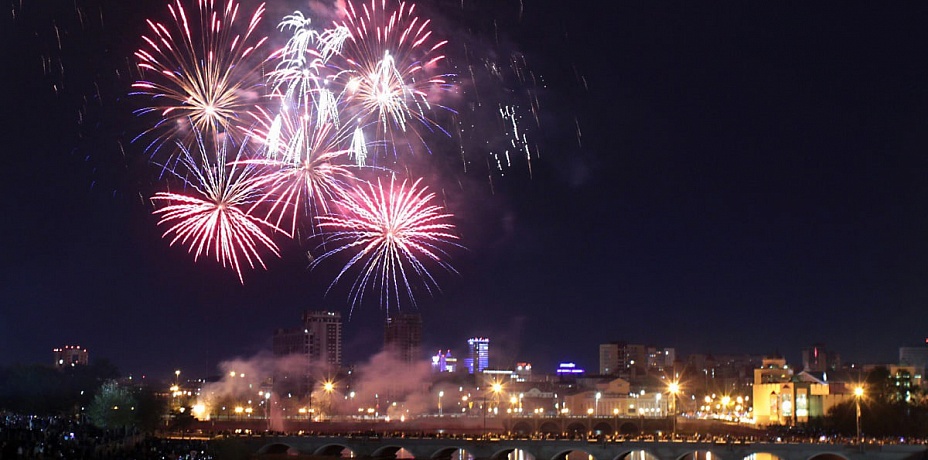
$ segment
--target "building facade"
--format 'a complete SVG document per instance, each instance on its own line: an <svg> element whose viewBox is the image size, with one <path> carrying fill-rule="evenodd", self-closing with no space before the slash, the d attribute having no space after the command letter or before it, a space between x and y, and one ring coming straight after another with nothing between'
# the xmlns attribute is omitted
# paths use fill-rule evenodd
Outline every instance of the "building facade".
<svg viewBox="0 0 928 460"><path fill-rule="evenodd" d="M341 314L336 312L322 311L305 311L302 316L302 327L276 330L272 340L273 353L277 356L284 356L297 354L307 357L310 364L315 367L323 367L334 370L341 366L342 358Z"/></svg>
<svg viewBox="0 0 928 460"><path fill-rule="evenodd" d="M414 362L418 362L421 358L422 320L421 316L417 314L399 314L399 315L387 318L385 323L384 334L384 350L394 354L403 362L410 364Z"/></svg>
<svg viewBox="0 0 928 460"><path fill-rule="evenodd" d="M489 368L489 338L472 338L467 340L468 348L468 353L465 359L465 364L470 374L478 374Z"/></svg>
<svg viewBox="0 0 928 460"><path fill-rule="evenodd" d="M53 349L53 363L56 368L61 368L78 366L83 365L88 365L89 361L89 355L87 349L77 346L66 346Z"/></svg>

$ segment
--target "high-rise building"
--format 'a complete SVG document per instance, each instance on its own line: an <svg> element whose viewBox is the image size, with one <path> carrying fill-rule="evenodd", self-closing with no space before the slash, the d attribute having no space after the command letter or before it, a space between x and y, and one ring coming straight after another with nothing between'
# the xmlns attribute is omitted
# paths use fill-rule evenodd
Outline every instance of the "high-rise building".
<svg viewBox="0 0 928 460"><path fill-rule="evenodd" d="M673 370L674 363L676 359L676 355L675 348L670 348L648 347L647 366L649 370L660 372L665 372L668 370Z"/></svg>
<svg viewBox="0 0 928 460"><path fill-rule="evenodd" d="M649 347L639 344L630 344L623 341L616 341L600 345L600 375L627 375L634 367L643 370L648 369L649 359Z"/></svg>
<svg viewBox="0 0 928 460"><path fill-rule="evenodd" d="M411 363L419 361L421 357L422 319L420 315L416 314L400 314L397 316L387 317L384 332L384 349L392 353L405 363Z"/></svg>
<svg viewBox="0 0 928 460"><path fill-rule="evenodd" d="M65 346L63 347L53 349L54 366L57 368L72 367L82 365L88 365L89 361L89 358L87 349L77 346Z"/></svg>
<svg viewBox="0 0 928 460"><path fill-rule="evenodd" d="M616 375L625 371L628 367L627 354L627 344L624 342L617 341L599 345L599 373L602 375Z"/></svg>
<svg viewBox="0 0 928 460"><path fill-rule="evenodd" d="M341 364L342 353L341 320L340 313L325 311L305 311L302 316L303 326L299 328L279 329L275 331L272 342L274 354L278 356L296 354L305 355L313 366L322 365L332 369L337 369Z"/></svg>
<svg viewBox="0 0 928 460"><path fill-rule="evenodd" d="M489 367L489 338L472 338L467 340L468 346L468 355L465 359L465 364L470 374L478 374Z"/></svg>

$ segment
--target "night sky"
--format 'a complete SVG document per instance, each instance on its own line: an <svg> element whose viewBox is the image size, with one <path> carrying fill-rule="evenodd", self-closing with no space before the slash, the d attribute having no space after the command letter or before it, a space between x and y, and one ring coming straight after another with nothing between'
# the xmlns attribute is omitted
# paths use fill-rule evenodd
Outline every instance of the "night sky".
<svg viewBox="0 0 928 460"><path fill-rule="evenodd" d="M496 366L527 360L544 373L569 360L596 372L599 344L616 340L677 348L678 354L779 353L796 362L803 347L820 342L852 362L894 362L900 346L921 343L928 334L928 106L928 4L917 2L603 2L609 5L524 1L508 0L423 1L439 35L480 45L486 54L521 52L537 82L541 128L524 119L537 150L530 166L518 160L504 171L488 171L485 152L473 151L467 170L452 152L434 151L428 181L454 215L465 250L451 250L457 274L434 271L443 291L432 296L420 292L416 311L424 317L424 350L450 349L461 354L468 336L489 336ZM268 350L273 329L297 326L303 309L335 310L344 314L345 363L362 362L380 349L385 312L372 298L352 311L342 292L325 293L335 268L308 269L309 242L281 242L282 258L268 260L268 270L246 270L245 283L210 259L195 263L183 247L168 247L147 199L160 185L141 143L131 141L146 125L131 113L140 104L127 96L145 18L166 15L162 2L147 2L130 12L121 0L52 0L43 2L12 1L0 24L4 75L2 191L0 364L50 362L52 347L84 345L94 358L108 358L127 374L165 376L180 368L191 377L213 374L219 362ZM273 1L265 18L269 36L279 15L304 7L305 1Z"/></svg>

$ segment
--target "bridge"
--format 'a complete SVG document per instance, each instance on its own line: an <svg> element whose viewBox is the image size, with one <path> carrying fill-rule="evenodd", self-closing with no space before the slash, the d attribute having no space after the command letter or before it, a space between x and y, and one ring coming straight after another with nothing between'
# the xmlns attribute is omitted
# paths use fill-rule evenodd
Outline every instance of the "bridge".
<svg viewBox="0 0 928 460"><path fill-rule="evenodd" d="M806 460L840 460L871 459L898 460L921 459L928 457L928 447L921 445L890 444L884 445L856 445L817 443L764 443L661 441L612 441L549 439L443 438L389 437L368 436L262 436L242 439L248 451L261 455L303 455L343 457L350 453L354 458L388 460L407 458L438 460L503 460L514 458L541 460L566 460L568 455L575 452L596 460L657 460L708 459L732 460L755 459Z"/></svg>

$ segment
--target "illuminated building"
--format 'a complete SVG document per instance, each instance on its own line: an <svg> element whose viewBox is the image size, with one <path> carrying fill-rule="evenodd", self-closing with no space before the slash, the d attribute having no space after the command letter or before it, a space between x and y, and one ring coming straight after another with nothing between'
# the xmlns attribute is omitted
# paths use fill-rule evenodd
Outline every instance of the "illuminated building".
<svg viewBox="0 0 928 460"><path fill-rule="evenodd" d="M761 368L755 369L752 400L753 418L758 425L784 425L791 426L808 422L810 418L823 416L833 407L854 398L853 392L847 391L851 386L844 384L834 385L827 380L827 374L823 373L820 377L805 371L795 375L784 359L780 357L764 358Z"/></svg>
<svg viewBox="0 0 928 460"><path fill-rule="evenodd" d="M515 370L514 377L517 382L526 382L532 380L532 364L527 362L517 362Z"/></svg>
<svg viewBox="0 0 928 460"><path fill-rule="evenodd" d="M585 370L577 367L575 363L569 362L564 363L559 363L556 373L559 377L577 377L583 375L585 372Z"/></svg>
<svg viewBox="0 0 928 460"><path fill-rule="evenodd" d="M57 368L72 367L82 365L88 365L89 361L89 358L87 349L77 346L65 346L63 347L53 349L54 366Z"/></svg>
<svg viewBox="0 0 928 460"><path fill-rule="evenodd" d="M421 315L416 314L400 314L399 316L387 317L384 330L384 350L391 352L403 362L408 363L419 362L421 353L422 323Z"/></svg>
<svg viewBox="0 0 928 460"><path fill-rule="evenodd" d="M465 364L470 374L476 374L481 372L489 367L489 338L472 338L467 340L468 346L468 356L465 360Z"/></svg>
<svg viewBox="0 0 928 460"><path fill-rule="evenodd" d="M451 373L455 372L457 364L457 358L453 357L450 350L446 352L440 350L437 354L432 357L432 371L436 373L441 373L446 372Z"/></svg>
<svg viewBox="0 0 928 460"><path fill-rule="evenodd" d="M616 341L599 345L599 375L621 375L626 376L649 371L662 372L673 369L674 362L676 358L676 352L674 348L666 348L636 344L631 344L621 341Z"/></svg>

